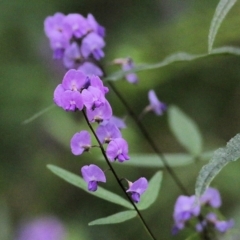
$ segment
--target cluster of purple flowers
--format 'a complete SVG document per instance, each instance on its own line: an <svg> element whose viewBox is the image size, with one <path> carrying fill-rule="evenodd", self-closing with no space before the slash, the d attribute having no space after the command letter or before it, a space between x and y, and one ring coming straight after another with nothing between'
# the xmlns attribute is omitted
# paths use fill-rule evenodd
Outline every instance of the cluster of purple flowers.
<svg viewBox="0 0 240 240"><path fill-rule="evenodd" d="M107 144L106 153L109 161L116 161L123 162L129 160L130 158L128 154L128 144L126 140L122 138L121 129L126 127L124 121L119 118L112 116L112 110L111 106L105 97L106 93L108 93L108 88L104 86L102 81L98 76L92 75L88 76L79 70L70 69L65 75L62 81L62 83L57 86L54 92L54 102L66 111L85 111L89 122L97 122L98 126L96 130L96 134L101 144ZM96 191L98 186L98 182L106 182L106 178L104 173L98 166L91 164L92 165L82 167L81 171L84 179L88 184L88 191ZM71 150L74 155L80 155L84 152L88 151L92 147L91 142L91 136L89 132L85 130L83 130L74 134L70 142ZM132 199L136 202L140 201L140 196L147 188L147 181L145 178L141 178L134 183L131 183L131 187L126 191L132 193Z"/></svg>
<svg viewBox="0 0 240 240"><path fill-rule="evenodd" d="M124 162L130 159L128 152L128 144L126 140L122 138L121 129L126 127L122 119L113 116L111 106L105 96L109 90L103 83L100 77L104 74L98 62L104 55L103 49L105 45L104 37L105 35L105 30L95 19L90 13L86 18L79 14L71 14L65 15L61 13L57 13L46 18L44 24L45 32L50 41L50 45L53 51L53 59L63 59L64 65L68 70L63 78L62 83L57 86L54 92L54 101L56 105L62 108L66 111L84 111L89 122L98 124L95 132L99 141L102 145L107 144L105 151L108 160L112 162L117 160L120 162ZM88 184L88 191L96 191L98 186L98 182L106 182L106 178L104 173L98 166L91 164L91 165L82 167L81 171L84 179ZM74 134L70 142L71 150L74 155L80 155L92 148L90 132L83 130ZM134 202L139 202L142 194L146 191L148 184L146 178L141 178L133 183L128 181L129 187L128 192L132 193L132 198ZM149 93L149 99L150 103L146 110L153 111L158 115L162 115L166 109L166 105L159 101L154 91L152 89ZM123 71L128 72L132 70L135 66L131 58L123 58L112 61L115 64L121 65ZM131 83L137 83L138 79L136 73L126 73L126 80Z"/></svg>
<svg viewBox="0 0 240 240"><path fill-rule="evenodd" d="M65 15L61 13L55 13L54 15L46 18L44 22L44 28L46 36L49 37L50 45L53 51L53 59L62 59L64 66L68 69L77 69L87 74L94 74L98 76L102 76L103 74L102 70L97 66L96 62L103 58L104 54L103 49L105 45L104 36L105 38L105 29L100 25L96 21L92 14L88 14L86 18L81 15L76 13L72 14Z"/></svg>
<svg viewBox="0 0 240 240"><path fill-rule="evenodd" d="M221 205L221 198L218 190L210 187L205 192L200 198L200 204L197 204L196 197L194 196L179 196L175 204L174 209L173 217L175 223L172 231L174 235L184 228L186 224L193 219L195 219L201 215L202 221L198 222L195 228L197 232L201 232L205 229L214 229L221 233L224 233L233 227L234 223L232 219L227 221L228 220L223 220L219 219L219 218L215 212ZM203 215L204 211L200 211L204 209L203 208L207 209L207 214Z"/></svg>

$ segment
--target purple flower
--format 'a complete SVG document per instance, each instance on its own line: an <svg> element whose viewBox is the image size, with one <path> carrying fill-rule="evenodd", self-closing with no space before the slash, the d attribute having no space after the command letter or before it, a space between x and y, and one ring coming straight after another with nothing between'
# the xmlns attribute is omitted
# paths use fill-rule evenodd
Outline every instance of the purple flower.
<svg viewBox="0 0 240 240"><path fill-rule="evenodd" d="M102 91L103 94L106 95L104 94L108 93L109 89L103 85L103 81L97 76L93 76L95 75L91 76L90 81L90 85L93 87L95 87Z"/></svg>
<svg viewBox="0 0 240 240"><path fill-rule="evenodd" d="M221 205L221 198L218 190L214 188L209 187L201 197L200 199L200 203L203 205L207 204L214 208L219 208Z"/></svg>
<svg viewBox="0 0 240 240"><path fill-rule="evenodd" d="M54 53L54 58L58 59L62 58L65 49L69 44L69 43L71 36L71 31L70 27L66 24L64 24L65 15L61 13L56 13L55 15L47 17L44 22L44 27L45 33L50 40L51 48L53 49Z"/></svg>
<svg viewBox="0 0 240 240"><path fill-rule="evenodd" d="M185 225L185 222L192 218L194 216L198 216L200 212L200 206L196 204L196 197L194 196L190 196L190 197L181 195L183 196L179 196L175 204L174 208L174 212L173 217L175 222L175 226L179 229L183 229Z"/></svg>
<svg viewBox="0 0 240 240"><path fill-rule="evenodd" d="M100 108L98 107L103 106L106 100L104 95L103 95L102 91L97 88L90 86L89 85L88 89L84 89L82 92L82 96L84 104L88 110L89 109L94 110L96 108Z"/></svg>
<svg viewBox="0 0 240 240"><path fill-rule="evenodd" d="M76 38L80 38L86 34L88 34L87 33L89 29L89 25L87 21L82 15L78 14L69 14L65 17L64 22L64 23L69 25L71 27L72 35Z"/></svg>
<svg viewBox="0 0 240 240"><path fill-rule="evenodd" d="M207 221L212 224L215 228L217 230L222 233L224 233L234 226L234 221L231 219L227 221L218 220L216 214L214 213L209 213L206 217Z"/></svg>
<svg viewBox="0 0 240 240"><path fill-rule="evenodd" d="M92 54L96 60L100 60L103 56L104 58L104 53L102 50L102 49L105 45L103 38L102 38L97 34L93 32L91 33L89 33L82 41L81 49L82 55L86 58L87 58Z"/></svg>
<svg viewBox="0 0 240 240"><path fill-rule="evenodd" d="M66 237L65 229L63 225L57 218L50 216L45 216L47 217L36 218L29 222L27 222L23 225L21 226L15 239L16 240L64 240Z"/></svg>
<svg viewBox="0 0 240 240"><path fill-rule="evenodd" d="M224 233L230 229L231 228L233 228L234 224L234 223L233 219L231 219L227 221L218 221L215 223L215 227L219 232Z"/></svg>
<svg viewBox="0 0 240 240"><path fill-rule="evenodd" d="M105 31L104 27L103 27L97 23L97 22L92 14L88 14L87 17L87 21L91 28L91 30L92 30L100 36L103 37L105 36Z"/></svg>
<svg viewBox="0 0 240 240"><path fill-rule="evenodd" d="M126 141L122 138L117 138L113 140L112 140L107 147L106 152L107 156L111 162L118 159L119 162L123 162L130 159L130 157L128 155L128 145Z"/></svg>
<svg viewBox="0 0 240 240"><path fill-rule="evenodd" d="M133 62L131 58L127 58L123 65L122 66L123 71L129 71L133 69L135 68L133 67L135 67ZM136 74L134 73L127 73L129 74L125 74L127 75L125 76L128 82L131 83L135 84L138 83L138 78Z"/></svg>
<svg viewBox="0 0 240 240"><path fill-rule="evenodd" d="M138 203L140 201L140 197L146 190L148 186L148 183L146 178L142 177L140 178L134 182L129 182L129 189L125 192L131 192L131 196L133 201L136 203Z"/></svg>
<svg viewBox="0 0 240 240"><path fill-rule="evenodd" d="M83 108L83 102L81 94L77 91L72 91L68 90L63 93L62 92L61 99L61 106L64 110L69 111L76 111L77 109L81 111Z"/></svg>
<svg viewBox="0 0 240 240"><path fill-rule="evenodd" d="M93 192L97 190L98 184L98 182L106 182L106 178L104 172L97 166L93 164L92 164L88 166L87 165L82 167L81 170L82 175L84 180L88 183L88 190Z"/></svg>
<svg viewBox="0 0 240 240"><path fill-rule="evenodd" d="M122 66L122 70L125 72L133 70L135 66L133 60L130 58L118 58L120 59L115 59L113 62L113 63L118 64ZM138 83L138 78L136 74L134 73L129 73L125 75L127 81L134 84Z"/></svg>
<svg viewBox="0 0 240 240"><path fill-rule="evenodd" d="M70 69L65 75L62 82L62 85L65 90L77 91L81 91L84 88L87 81L85 74L84 74L80 71L72 69Z"/></svg>
<svg viewBox="0 0 240 240"><path fill-rule="evenodd" d="M102 105L99 107L92 110L87 109L86 113L87 113L88 120L91 122L97 122L99 123L103 121L103 120L107 120L111 118L112 114L112 109L108 101L106 100L103 105Z"/></svg>
<svg viewBox="0 0 240 240"><path fill-rule="evenodd" d="M62 94L63 94L65 90L62 85L63 84L59 84L54 91L54 97L53 99L56 105L60 107L62 107Z"/></svg>
<svg viewBox="0 0 240 240"><path fill-rule="evenodd" d="M149 97L150 104L147 108L148 112L150 110L154 111L156 115L162 115L163 113L166 109L166 104L163 103L159 101L154 91L155 90L150 90L148 93L148 99Z"/></svg>
<svg viewBox="0 0 240 240"><path fill-rule="evenodd" d="M86 62L84 63L80 66L79 66L78 70L82 71L85 75L90 75L88 76L95 75L100 77L103 76L103 73L101 69L94 64L90 62Z"/></svg>
<svg viewBox="0 0 240 240"><path fill-rule="evenodd" d="M76 68L77 63L78 65L80 64L82 59L79 46L78 45L76 42L73 42L72 44L67 47L64 53L63 62L65 67L69 69L72 68Z"/></svg>
<svg viewBox="0 0 240 240"><path fill-rule="evenodd" d="M108 122L108 123L104 125L100 124L96 130L96 133L101 143L108 143L114 139L117 138L121 138L122 136L122 135L119 129L112 123Z"/></svg>
<svg viewBox="0 0 240 240"><path fill-rule="evenodd" d="M91 147L91 137L89 133L86 131L84 130L78 133L75 133L72 138L70 144L72 153L75 155L81 155L84 151L88 151Z"/></svg>

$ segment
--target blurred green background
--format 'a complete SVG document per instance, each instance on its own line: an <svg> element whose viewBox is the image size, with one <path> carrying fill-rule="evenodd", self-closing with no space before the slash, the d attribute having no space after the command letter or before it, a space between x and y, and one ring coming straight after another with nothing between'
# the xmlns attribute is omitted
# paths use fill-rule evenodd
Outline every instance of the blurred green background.
<svg viewBox="0 0 240 240"><path fill-rule="evenodd" d="M83 164L96 163L100 153L95 148L91 153L78 157L72 155L69 146L69 140L74 133L86 127L80 114L67 113L56 107L36 120L25 126L20 123L37 112L52 104L53 89L61 82L64 71L61 63L53 61L48 41L43 32L43 22L46 16L52 15L56 12L71 13L76 12L86 16L88 12L93 14L101 25L105 26L107 33L104 63L109 73L119 69L109 66L108 63L115 58L131 56L136 63L147 63L160 61L168 55L178 51L185 51L191 53L205 53L207 49L207 37L210 24L218 0L187 0L183 1L173 0L124 0L120 1L106 0L67 0L36 1L14 0L1 0L0 5L0 28L1 120L0 129L1 133L0 170L0 228L6 229L0 240L13 239L14 233L21 222L27 219L47 214L59 217L66 226L69 240L110 239L134 239L143 240L149 238L137 218L118 225L87 227L88 222L124 210L118 206L93 197L59 179L46 169L46 164L54 164L78 174ZM122 80L115 84L138 114L148 104L147 93L149 89L155 89L160 99L168 104L175 104L197 122L204 137L204 150L211 150L222 146L240 130L240 112L239 108L240 96L240 58L233 56L220 56L212 58L190 62L174 64L165 68L138 73L141 82L135 87ZM177 197L181 193L169 175L165 172L160 195L152 207L143 214L158 239L172 239L171 233L173 205ZM228 218L235 218L237 230L240 225L240 191L239 187L240 177L240 161L228 165L211 184L220 190L223 201L222 212ZM172 135L167 124L167 116L159 117L149 114L142 121L163 152L185 152ZM215 46L231 45L240 46L239 16L240 6L239 1L226 18L217 36ZM151 149L132 120L127 118L128 129L122 133L129 142L130 153L151 152ZM203 162L175 169L178 175L191 193L194 193L194 183ZM122 165L115 166L120 175L132 180L142 176L150 178L157 169L128 167ZM113 107L115 115L124 116L126 111L114 94L110 92L109 99ZM113 178L109 177L106 188L121 194ZM182 239L189 234L185 232L173 238Z"/></svg>

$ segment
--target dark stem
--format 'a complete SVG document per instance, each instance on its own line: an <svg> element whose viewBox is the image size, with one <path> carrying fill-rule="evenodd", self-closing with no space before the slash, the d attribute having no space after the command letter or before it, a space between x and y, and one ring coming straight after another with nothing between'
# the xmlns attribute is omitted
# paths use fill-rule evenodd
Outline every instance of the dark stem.
<svg viewBox="0 0 240 240"><path fill-rule="evenodd" d="M141 131L146 140L147 140L154 151L158 156L161 160L163 162L164 166L168 172L170 174L177 185L185 195L190 195L180 180L172 169L168 164L166 159L163 154L161 150L157 147L145 128L137 116L125 100L119 92L111 81L107 81L109 85L118 97L127 110L129 114L133 119L134 120Z"/></svg>
<svg viewBox="0 0 240 240"><path fill-rule="evenodd" d="M86 115L85 110L82 110L82 112L87 123L91 131L96 139L98 143L102 153L107 163L115 178L118 184L124 193L125 195L132 205L134 209L137 213L145 228L153 240L157 240L156 239L148 226L139 210L135 204L125 190L124 186L122 185L121 181L118 176L116 172L109 161L102 144L98 138L95 132Z"/></svg>

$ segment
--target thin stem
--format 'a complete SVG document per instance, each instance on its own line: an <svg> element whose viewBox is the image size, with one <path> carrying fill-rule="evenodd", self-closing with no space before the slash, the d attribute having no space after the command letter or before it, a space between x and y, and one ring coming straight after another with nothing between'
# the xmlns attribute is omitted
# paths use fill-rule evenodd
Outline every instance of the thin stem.
<svg viewBox="0 0 240 240"><path fill-rule="evenodd" d="M144 226L146 230L153 240L157 240L156 239L145 221L141 213L135 204L125 190L124 186L122 185L121 181L118 176L116 172L109 161L102 144L97 136L95 132L86 115L85 110L82 111L82 112L87 123L91 131L96 139L98 143L102 153L107 163L115 178L118 184L132 205L134 209L137 213Z"/></svg>
<svg viewBox="0 0 240 240"><path fill-rule="evenodd" d="M182 183L170 166L168 165L167 161L159 147L157 147L145 128L139 119L131 108L122 96L118 90L117 90L112 82L108 81L108 83L109 85L118 97L127 110L129 114L133 119L134 120L141 131L146 140L147 140L154 151L158 156L161 160L163 162L164 166L168 172L170 174L177 185L185 195L190 195L187 190Z"/></svg>

